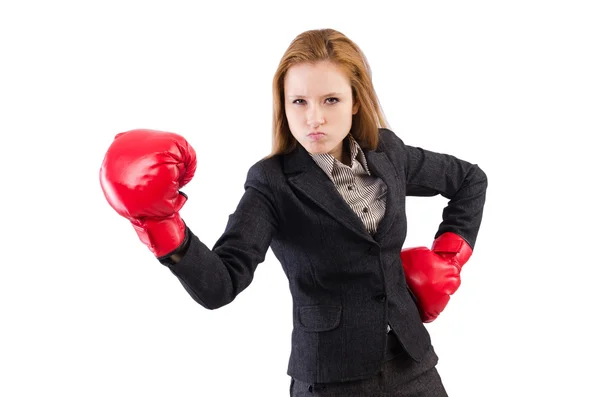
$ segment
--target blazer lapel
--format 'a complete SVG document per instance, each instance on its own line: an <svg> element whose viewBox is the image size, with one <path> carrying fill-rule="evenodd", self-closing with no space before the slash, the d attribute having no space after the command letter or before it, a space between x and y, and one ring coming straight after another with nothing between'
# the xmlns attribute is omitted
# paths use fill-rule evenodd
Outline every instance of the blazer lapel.
<svg viewBox="0 0 600 397"><path fill-rule="evenodd" d="M369 240L378 240L389 230L398 208L397 202L393 198L399 198L399 189L395 169L385 153L379 147L374 151L365 151L368 166L371 173L382 179L387 186L386 210L375 235L371 236L360 219L351 209L337 190L332 182L301 145L297 146L292 152L283 156L283 171L287 176L290 184L343 225L360 236Z"/></svg>
<svg viewBox="0 0 600 397"><path fill-rule="evenodd" d="M318 166L303 147L299 143L294 151L284 156L283 161L284 173L288 175L288 180L290 184L347 228L353 231L362 237L370 237L368 232L360 220L348 205L336 189L333 183L327 176L323 170Z"/></svg>
<svg viewBox="0 0 600 397"><path fill-rule="evenodd" d="M377 227L377 231L372 238L379 241L389 231L400 208L398 200L401 198L400 191L399 180L396 169L391 162L386 153L382 150L380 145L376 151L365 151L365 155L369 169L372 175L381 178L387 187L386 200L386 207L384 216Z"/></svg>

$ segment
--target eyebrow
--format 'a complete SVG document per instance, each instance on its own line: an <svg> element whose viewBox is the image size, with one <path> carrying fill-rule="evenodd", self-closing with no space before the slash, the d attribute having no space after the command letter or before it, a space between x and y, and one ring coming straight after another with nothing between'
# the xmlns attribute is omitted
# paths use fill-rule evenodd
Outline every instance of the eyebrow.
<svg viewBox="0 0 600 397"><path fill-rule="evenodd" d="M322 96L323 97L340 96L344 95L344 93L335 92L331 92ZM288 95L288 98L305 98L305 96L301 95Z"/></svg>

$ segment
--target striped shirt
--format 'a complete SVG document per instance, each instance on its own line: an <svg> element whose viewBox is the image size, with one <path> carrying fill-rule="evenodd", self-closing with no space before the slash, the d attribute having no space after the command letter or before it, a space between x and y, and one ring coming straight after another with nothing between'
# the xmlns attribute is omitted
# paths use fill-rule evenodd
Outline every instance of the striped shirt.
<svg viewBox="0 0 600 397"><path fill-rule="evenodd" d="M334 184L337 190L356 215L360 218L368 232L372 235L376 232L379 224L385 213L387 187L381 179L370 174L364 153L350 133L344 141L344 147L349 143L351 166L347 166L328 153L320 154L309 153L318 166L322 169Z"/></svg>

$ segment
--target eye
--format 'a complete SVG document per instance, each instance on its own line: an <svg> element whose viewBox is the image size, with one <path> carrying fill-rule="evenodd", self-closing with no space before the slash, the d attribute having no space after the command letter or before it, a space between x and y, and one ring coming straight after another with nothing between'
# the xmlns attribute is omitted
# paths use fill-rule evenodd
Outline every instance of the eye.
<svg viewBox="0 0 600 397"><path fill-rule="evenodd" d="M304 102L304 100L302 99L297 99L292 102L294 104L303 104ZM302 101L302 103L297 102L299 101Z"/></svg>
<svg viewBox="0 0 600 397"><path fill-rule="evenodd" d="M329 104L334 104L340 101L338 100L340 99L333 97L329 97L331 98L327 98L326 101Z"/></svg>

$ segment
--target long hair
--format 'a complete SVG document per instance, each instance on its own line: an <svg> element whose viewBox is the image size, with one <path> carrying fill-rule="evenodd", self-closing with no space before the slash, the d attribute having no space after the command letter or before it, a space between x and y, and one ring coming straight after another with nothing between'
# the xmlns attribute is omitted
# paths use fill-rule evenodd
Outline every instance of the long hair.
<svg viewBox="0 0 600 397"><path fill-rule="evenodd" d="M370 67L362 51L356 44L343 34L333 29L319 29L306 31L298 35L291 43L285 52L274 75L273 82L273 88L272 152L266 158L291 152L298 144L289 127L285 113L284 98L284 77L291 66L304 62L315 63L321 61L330 61L340 68L348 78L352 89L353 101L359 103L359 110L352 118L352 124L350 132L360 146L366 150L372 150L377 147L378 139L378 128L389 128L372 83L372 76Z"/></svg>

